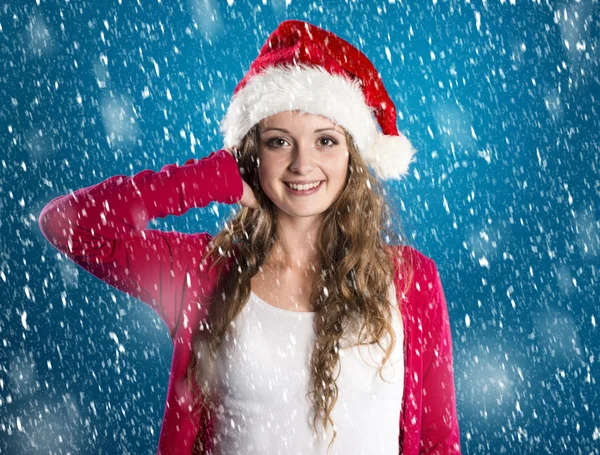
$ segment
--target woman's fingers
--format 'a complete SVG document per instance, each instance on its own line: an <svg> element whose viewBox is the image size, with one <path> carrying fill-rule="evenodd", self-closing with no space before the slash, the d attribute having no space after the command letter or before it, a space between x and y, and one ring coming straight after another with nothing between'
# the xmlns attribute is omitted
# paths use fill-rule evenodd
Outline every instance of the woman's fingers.
<svg viewBox="0 0 600 455"><path fill-rule="evenodd" d="M259 208L259 204L250 185L247 182L243 181L243 195L240 201L239 201L242 206L256 209Z"/></svg>
<svg viewBox="0 0 600 455"><path fill-rule="evenodd" d="M250 185L245 181L243 181L243 193L242 197L239 202L243 207L247 207L257 209L255 208L259 208L259 204ZM231 149L223 146L223 149L235 157L235 152Z"/></svg>

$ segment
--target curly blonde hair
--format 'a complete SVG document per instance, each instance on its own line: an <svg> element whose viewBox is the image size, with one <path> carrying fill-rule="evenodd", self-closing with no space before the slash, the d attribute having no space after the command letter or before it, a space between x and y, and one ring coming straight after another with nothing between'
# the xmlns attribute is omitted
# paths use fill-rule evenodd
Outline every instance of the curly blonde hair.
<svg viewBox="0 0 600 455"><path fill-rule="evenodd" d="M325 213L318 232L316 243L321 269L312 287L310 298L315 313L314 326L316 337L310 363L312 404L314 409L313 428L317 433L317 421L321 417L325 431L330 423L334 433L327 450L329 451L337 434L331 414L338 397L336 368L340 360L341 338L348 327L359 327L358 344L364 345L376 343L385 353L379 372L381 379L383 366L390 358L397 339L392 326L391 304L388 298L388 289L394 278L394 256L399 250L386 245L392 238L392 216L379 183L369 172L350 135L345 131L349 154L349 170L346 183L342 191ZM204 257L215 268L219 278L206 318L193 338L193 353L188 372L188 379L191 390L199 390L196 404L205 409L216 405L210 378L219 345L228 334L228 329L245 306L251 292L251 278L257 274L272 248L276 237L276 222L274 205L261 189L258 174L258 124L245 137L236 156L243 179L252 187L261 209L242 208L212 240ZM402 274L404 288L401 292L406 293L412 280L412 267L405 258L397 257L404 266ZM387 349L383 342L387 335L392 339Z"/></svg>

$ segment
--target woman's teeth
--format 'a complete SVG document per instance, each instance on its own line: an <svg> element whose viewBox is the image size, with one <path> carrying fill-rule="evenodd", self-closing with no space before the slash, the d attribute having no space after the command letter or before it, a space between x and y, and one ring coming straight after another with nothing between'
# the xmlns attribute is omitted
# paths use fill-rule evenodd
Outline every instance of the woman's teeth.
<svg viewBox="0 0 600 455"><path fill-rule="evenodd" d="M298 185L291 183L287 183L288 186L293 189L303 191L314 188L320 185L321 182L316 182L314 183L308 184Z"/></svg>

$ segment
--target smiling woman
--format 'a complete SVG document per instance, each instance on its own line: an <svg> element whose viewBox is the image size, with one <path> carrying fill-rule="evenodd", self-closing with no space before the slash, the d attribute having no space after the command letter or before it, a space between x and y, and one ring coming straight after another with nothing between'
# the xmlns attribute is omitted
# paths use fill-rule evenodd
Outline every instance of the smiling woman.
<svg viewBox="0 0 600 455"><path fill-rule="evenodd" d="M181 166L167 165L158 172L146 170L131 177L119 175L49 202L40 215L41 230L51 243L77 264L104 281L150 305L168 325L174 348L165 414L158 447L159 454L258 454L287 452L325 454L460 454L452 364L452 342L443 288L435 263L412 247L396 244L380 181L405 176L415 151L396 127L396 109L373 65L362 52L332 33L302 21L285 21L273 32L237 88L221 127L225 138L224 148L200 160L192 159ZM243 206L216 237L207 233L187 234L146 229L150 219L186 213L192 207L204 207L213 201Z"/></svg>
<svg viewBox="0 0 600 455"><path fill-rule="evenodd" d="M258 148L260 185L262 189L275 206L278 218L303 217L303 226L318 226L320 217L342 191L347 179L348 171L349 153L344 131L341 127L337 127L329 120L321 116L296 112L284 111L262 120L259 125L259 144Z"/></svg>

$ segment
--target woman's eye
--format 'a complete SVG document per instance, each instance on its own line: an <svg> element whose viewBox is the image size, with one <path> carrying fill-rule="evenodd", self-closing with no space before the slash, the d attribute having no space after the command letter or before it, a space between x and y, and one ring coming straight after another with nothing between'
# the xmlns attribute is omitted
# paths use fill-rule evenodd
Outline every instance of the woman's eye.
<svg viewBox="0 0 600 455"><path fill-rule="evenodd" d="M333 138L327 137L323 137L319 139L320 145L325 146L332 146L337 145L337 140L336 142Z"/></svg>
<svg viewBox="0 0 600 455"><path fill-rule="evenodd" d="M290 145L287 140L283 138L276 137L271 139L266 140L265 143L268 147L275 148L279 148L286 147ZM337 145L338 141L330 137L322 137L318 139L318 145L322 147L331 147Z"/></svg>
<svg viewBox="0 0 600 455"><path fill-rule="evenodd" d="M272 138L274 139L267 140L266 143L268 146L277 148L285 146L287 143L287 141L285 139L281 138Z"/></svg>

